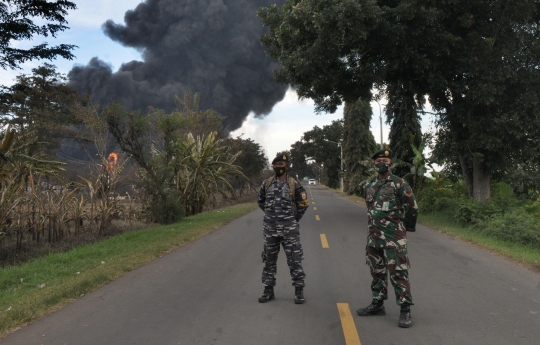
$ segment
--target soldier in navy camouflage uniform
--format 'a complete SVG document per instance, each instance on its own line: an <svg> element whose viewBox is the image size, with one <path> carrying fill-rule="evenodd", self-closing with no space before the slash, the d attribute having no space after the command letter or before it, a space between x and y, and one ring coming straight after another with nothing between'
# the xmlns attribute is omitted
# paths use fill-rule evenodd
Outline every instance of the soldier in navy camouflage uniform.
<svg viewBox="0 0 540 345"><path fill-rule="evenodd" d="M300 304L304 303L303 291L305 275L301 262L304 258L299 231L299 222L309 206L305 189L293 178L288 176L287 171L290 166L288 154L279 154L272 163L276 175L262 182L258 198L258 205L265 213L263 226L264 246L262 256L264 267L262 274L262 282L265 287L263 294L258 301L264 303L275 298L273 288L276 284L276 272L278 255L281 244L284 250L295 290L295 303Z"/></svg>
<svg viewBox="0 0 540 345"><path fill-rule="evenodd" d="M368 236L366 250L366 260L372 276L371 288L373 301L368 307L356 310L359 316L378 315L385 315L385 309L383 303L387 298L387 273L389 273L391 282L395 292L397 304L401 306L401 311L398 326L407 328L412 325L410 308L413 304L408 274L410 266L407 250L407 231L415 231L418 208L411 186L403 179L391 174L390 169L392 162L389 150L380 150L372 156L378 175L370 179L365 186L365 196L368 215Z"/></svg>

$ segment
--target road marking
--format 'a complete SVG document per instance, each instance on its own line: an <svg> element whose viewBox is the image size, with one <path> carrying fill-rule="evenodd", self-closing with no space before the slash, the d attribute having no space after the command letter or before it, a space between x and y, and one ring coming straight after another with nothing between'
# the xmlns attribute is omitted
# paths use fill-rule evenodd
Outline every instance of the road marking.
<svg viewBox="0 0 540 345"><path fill-rule="evenodd" d="M322 248L329 248L328 242L326 237L325 234L320 234L322 244Z"/></svg>
<svg viewBox="0 0 540 345"><path fill-rule="evenodd" d="M312 209L316 211L318 209L316 207L312 207L314 208Z"/></svg>
<svg viewBox="0 0 540 345"><path fill-rule="evenodd" d="M361 345L360 339L352 316L350 310L348 303L337 303L337 305L342 325L345 341L346 345Z"/></svg>
<svg viewBox="0 0 540 345"><path fill-rule="evenodd" d="M319 215L316 215L315 217L317 221L320 221L320 219Z"/></svg>

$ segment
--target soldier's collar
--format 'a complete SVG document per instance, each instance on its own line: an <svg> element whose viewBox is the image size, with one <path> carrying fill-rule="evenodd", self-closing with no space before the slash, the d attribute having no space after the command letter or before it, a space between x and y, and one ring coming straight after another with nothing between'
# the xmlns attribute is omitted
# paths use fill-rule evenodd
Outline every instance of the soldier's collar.
<svg viewBox="0 0 540 345"><path fill-rule="evenodd" d="M378 175L377 177L376 175L376 180L377 182L381 182L392 181L392 177L395 176L391 173L384 179L379 179Z"/></svg>

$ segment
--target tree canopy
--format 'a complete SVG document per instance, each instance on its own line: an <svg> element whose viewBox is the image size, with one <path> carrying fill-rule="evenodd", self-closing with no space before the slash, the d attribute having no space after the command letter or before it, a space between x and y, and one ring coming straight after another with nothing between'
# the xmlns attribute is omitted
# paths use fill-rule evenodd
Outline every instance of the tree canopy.
<svg viewBox="0 0 540 345"><path fill-rule="evenodd" d="M29 49L24 49L16 48L12 45L13 41L31 40L37 35L48 37L50 35L55 38L57 33L68 29L67 22L65 18L68 10L77 9L76 4L70 1L62 0L53 1L33 0L2 0L0 3L0 68L5 69L9 68L16 69L22 63L29 60L38 59L54 59L58 56L71 60L74 56L71 52L76 46L69 44L61 44L50 48L47 43L41 43Z"/></svg>
<svg viewBox="0 0 540 345"><path fill-rule="evenodd" d="M437 143L435 152L441 161L459 166L464 177L470 195L481 201L490 196L490 180L497 172L508 168L512 158L538 157L537 149L540 126L538 118L540 73L540 48L539 41L540 3L534 0L512 1L495 0L443 1L419 0L289 0L281 7L273 6L260 9L259 14L270 31L260 39L268 53L280 61L282 68L274 73L279 82L292 84L300 97L313 98L319 111L335 111L339 103L355 101L359 97L367 97L373 88L387 97L403 88L414 97L417 107L423 106L426 95L438 115Z"/></svg>
<svg viewBox="0 0 540 345"><path fill-rule="evenodd" d="M360 193L359 187L360 183L374 173L371 168L371 154L375 152L377 147L374 137L370 130L370 122L372 115L372 110L369 101L359 99L355 102L349 102L345 103L344 113L343 138L343 145L345 184L345 191L349 193Z"/></svg>
<svg viewBox="0 0 540 345"><path fill-rule="evenodd" d="M0 87L0 125L10 124L12 128L21 133L28 131L35 131L37 135L37 143L39 143L39 150L44 150L50 154L52 149L58 148L62 139L76 136L73 125L80 123L73 112L72 106L80 99L77 92L68 85L65 76L57 71L54 65L46 63L33 69L30 75L22 74L16 77L16 83L9 87Z"/></svg>
<svg viewBox="0 0 540 345"><path fill-rule="evenodd" d="M319 176L325 184L332 188L338 188L340 176L340 164L341 150L338 143L341 143L343 136L343 121L337 119L330 124L322 127L315 126L312 130L305 132L300 140L292 145L291 154L291 161L296 173L300 174L305 171L307 163L306 160L315 162L318 166L324 168L316 172L323 175Z"/></svg>

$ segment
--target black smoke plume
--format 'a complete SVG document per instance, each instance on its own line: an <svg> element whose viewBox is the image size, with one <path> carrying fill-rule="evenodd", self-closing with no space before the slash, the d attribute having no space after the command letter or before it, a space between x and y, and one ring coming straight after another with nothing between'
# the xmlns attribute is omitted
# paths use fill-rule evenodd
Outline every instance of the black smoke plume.
<svg viewBox="0 0 540 345"><path fill-rule="evenodd" d="M258 8L276 3L283 4L285 0L145 0L133 10L127 11L124 18L125 26L109 20L101 27L107 36L125 46L141 50L143 60L124 63L117 72L113 73L109 65L95 57L85 66L76 66L68 74L71 86L82 93L88 92L95 103L103 105L119 100L132 109L146 109L149 105L171 111L174 107L173 95L183 96L184 91L201 92L201 107L212 109L227 117L226 124L230 130L238 129L251 111L258 115L268 114L276 103L283 99L287 86L278 84L273 80L272 71L279 68L278 63L266 55L259 41L264 30L260 18L255 14Z"/></svg>

